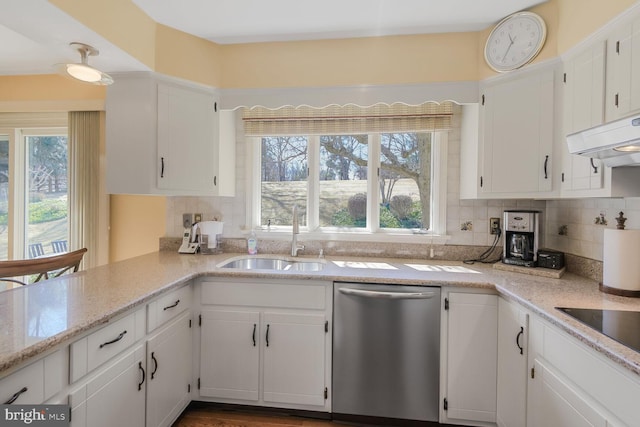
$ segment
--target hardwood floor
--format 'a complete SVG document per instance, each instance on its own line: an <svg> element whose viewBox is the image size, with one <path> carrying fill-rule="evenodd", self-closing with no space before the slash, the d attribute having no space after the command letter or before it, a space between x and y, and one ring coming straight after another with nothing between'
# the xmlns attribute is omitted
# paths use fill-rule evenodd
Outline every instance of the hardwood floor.
<svg viewBox="0 0 640 427"><path fill-rule="evenodd" d="M200 406L193 406L188 407L178 420L174 423L172 427L335 427L344 425L325 420L297 417L274 413L274 414L258 412L227 410L214 407Z"/></svg>

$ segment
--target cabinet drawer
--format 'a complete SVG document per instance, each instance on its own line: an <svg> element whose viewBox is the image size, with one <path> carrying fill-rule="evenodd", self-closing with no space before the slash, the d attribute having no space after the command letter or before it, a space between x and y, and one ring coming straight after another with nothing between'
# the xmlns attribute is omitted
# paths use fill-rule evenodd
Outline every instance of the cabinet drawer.
<svg viewBox="0 0 640 427"><path fill-rule="evenodd" d="M149 333L191 307L192 301L192 287L188 285L160 297L156 300L148 304L147 309L147 329Z"/></svg>
<svg viewBox="0 0 640 427"><path fill-rule="evenodd" d="M320 282L300 284L288 284L261 282L257 283L234 281L224 282L204 281L202 285L201 304L212 304L242 306L281 307L296 309L310 309L325 310L327 286Z"/></svg>
<svg viewBox="0 0 640 427"><path fill-rule="evenodd" d="M5 404L11 403L16 404L39 404L43 402L44 398L44 360L39 360L0 380L0 403Z"/></svg>
<svg viewBox="0 0 640 427"><path fill-rule="evenodd" d="M622 369L604 359L575 339L562 333L554 327L546 326L544 330L543 350L544 358L560 372L609 411L629 425L636 425L640 417L640 408L637 403L637 398L640 394L640 382L635 379L635 375Z"/></svg>
<svg viewBox="0 0 640 427"><path fill-rule="evenodd" d="M141 309L110 324L71 344L70 357L70 382L74 382L94 369L109 360L144 336L145 324L145 310Z"/></svg>

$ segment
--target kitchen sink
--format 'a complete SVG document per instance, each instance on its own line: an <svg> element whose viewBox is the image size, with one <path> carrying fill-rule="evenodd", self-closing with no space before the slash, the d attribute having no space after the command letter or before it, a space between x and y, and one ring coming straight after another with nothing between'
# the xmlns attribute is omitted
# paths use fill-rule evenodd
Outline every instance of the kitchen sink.
<svg viewBox="0 0 640 427"><path fill-rule="evenodd" d="M308 272L315 271L321 271L325 265L325 261L313 260L309 260L282 258L248 256L231 259L223 264L218 265L219 268L228 268L250 270L254 270L258 269L263 270L288 271L304 271Z"/></svg>

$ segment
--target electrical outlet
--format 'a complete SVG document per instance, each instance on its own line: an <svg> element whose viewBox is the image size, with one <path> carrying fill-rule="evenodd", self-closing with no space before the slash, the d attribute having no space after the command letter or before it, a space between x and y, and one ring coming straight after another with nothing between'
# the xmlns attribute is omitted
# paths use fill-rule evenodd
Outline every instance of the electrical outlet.
<svg viewBox="0 0 640 427"><path fill-rule="evenodd" d="M491 235L495 235L499 234L500 230L500 218L490 218L489 224L490 228L489 231Z"/></svg>
<svg viewBox="0 0 640 427"><path fill-rule="evenodd" d="M186 228L191 228L193 224L193 218L191 213L183 213L183 227Z"/></svg>
<svg viewBox="0 0 640 427"><path fill-rule="evenodd" d="M194 214L194 218L193 222L195 223L198 223L202 221L202 214L200 213L196 213Z"/></svg>

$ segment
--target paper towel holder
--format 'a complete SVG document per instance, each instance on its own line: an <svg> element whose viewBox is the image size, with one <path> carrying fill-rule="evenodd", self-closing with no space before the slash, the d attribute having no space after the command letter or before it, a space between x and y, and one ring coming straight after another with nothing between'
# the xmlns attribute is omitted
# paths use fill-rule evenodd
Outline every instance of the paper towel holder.
<svg viewBox="0 0 640 427"><path fill-rule="evenodd" d="M604 293L620 296L629 297L640 298L640 290L621 289L615 287L607 286L600 282L599 285L599 290ZM621 211L616 219L617 224L615 229L621 230L625 230L625 223L627 219L624 217L624 213Z"/></svg>
<svg viewBox="0 0 640 427"><path fill-rule="evenodd" d="M601 292L613 295L627 297L640 298L640 291L628 290L605 286L601 281L599 284L599 289Z"/></svg>

